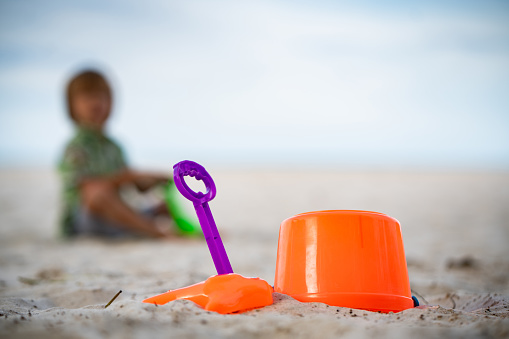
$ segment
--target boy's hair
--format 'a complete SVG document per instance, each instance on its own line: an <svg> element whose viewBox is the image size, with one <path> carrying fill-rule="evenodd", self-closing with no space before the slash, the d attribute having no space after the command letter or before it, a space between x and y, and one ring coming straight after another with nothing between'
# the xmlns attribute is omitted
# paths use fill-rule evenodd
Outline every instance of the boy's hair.
<svg viewBox="0 0 509 339"><path fill-rule="evenodd" d="M96 71L92 70L86 70L79 73L72 77L68 84L66 89L67 107L69 115L72 120L76 121L75 112L74 112L72 103L75 96L78 93L102 92L106 94L111 101L112 96L112 92L110 87L106 79L103 75Z"/></svg>

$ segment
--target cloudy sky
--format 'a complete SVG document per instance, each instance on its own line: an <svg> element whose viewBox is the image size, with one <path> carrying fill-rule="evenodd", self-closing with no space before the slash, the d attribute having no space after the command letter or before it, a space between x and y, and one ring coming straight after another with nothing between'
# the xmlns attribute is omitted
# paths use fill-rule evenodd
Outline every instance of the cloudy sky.
<svg viewBox="0 0 509 339"><path fill-rule="evenodd" d="M93 67L102 70L112 82L115 92L114 113L108 129L110 134L124 146L131 162L138 167L172 164L185 158L216 166L274 167L279 166L313 167L322 166L365 168L509 168L509 1L222 1L34 1L0 0L0 166L54 166L73 130L64 110L63 89L68 78L79 69Z"/></svg>

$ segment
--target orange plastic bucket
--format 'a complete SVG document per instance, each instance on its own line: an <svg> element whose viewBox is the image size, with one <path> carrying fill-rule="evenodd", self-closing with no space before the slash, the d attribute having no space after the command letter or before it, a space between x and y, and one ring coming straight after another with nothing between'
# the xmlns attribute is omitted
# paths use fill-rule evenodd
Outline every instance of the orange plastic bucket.
<svg viewBox="0 0 509 339"><path fill-rule="evenodd" d="M321 302L329 305L384 312L398 312L414 306L411 293L400 225L397 220L382 213L363 211L334 210L304 213L294 216L283 221L280 228L274 288L275 292L284 293L302 302Z"/></svg>

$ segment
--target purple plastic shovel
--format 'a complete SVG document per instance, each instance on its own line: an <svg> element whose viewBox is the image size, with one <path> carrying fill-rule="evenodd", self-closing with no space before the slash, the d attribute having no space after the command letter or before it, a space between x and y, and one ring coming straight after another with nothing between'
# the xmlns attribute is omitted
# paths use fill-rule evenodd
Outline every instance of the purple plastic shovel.
<svg viewBox="0 0 509 339"><path fill-rule="evenodd" d="M193 202L200 224L212 257L214 264L219 275L233 273L233 271L223 244L216 225L213 218L208 202L215 198L216 192L216 188L212 178L202 165L191 161L185 160L178 163L173 166L174 171L173 173L175 185L179 191L184 197ZM198 192L194 192L187 184L184 179L185 175L193 177L197 180L202 180L206 188L206 193Z"/></svg>

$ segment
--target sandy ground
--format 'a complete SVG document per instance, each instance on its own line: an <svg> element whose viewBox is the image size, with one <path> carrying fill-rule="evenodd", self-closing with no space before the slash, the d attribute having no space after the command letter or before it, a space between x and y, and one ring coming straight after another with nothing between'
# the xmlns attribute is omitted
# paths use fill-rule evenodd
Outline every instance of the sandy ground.
<svg viewBox="0 0 509 339"><path fill-rule="evenodd" d="M124 338L193 337L230 338L329 338L341 336L346 338L379 337L509 337L509 173L327 172L229 172L210 169L218 187L218 194L211 206L235 272L247 276L258 276L273 284L279 224L284 218L306 211L329 209L351 209L379 211L393 216L401 222L412 289L422 303L435 306L424 309L412 309L394 314L382 314L312 303L301 303L285 295L274 294L274 305L236 315L221 315L205 311L188 301L176 301L160 307L141 303L142 298L204 280L216 273L204 241L184 239L167 242L140 240L110 242L90 239L63 242L56 237L56 223L58 212L58 178L50 171L0 171L0 337L94 338L99 337ZM124 292L107 310L103 307L119 289Z"/></svg>

